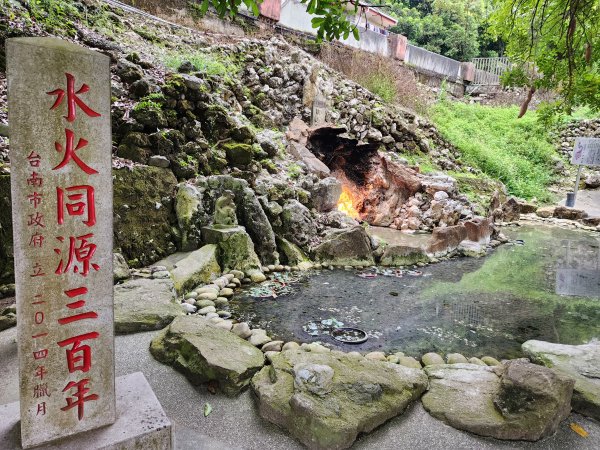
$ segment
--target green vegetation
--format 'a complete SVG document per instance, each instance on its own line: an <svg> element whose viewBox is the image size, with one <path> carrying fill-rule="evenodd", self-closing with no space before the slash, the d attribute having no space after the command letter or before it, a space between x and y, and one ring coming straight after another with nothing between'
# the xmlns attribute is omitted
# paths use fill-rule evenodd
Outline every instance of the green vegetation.
<svg viewBox="0 0 600 450"><path fill-rule="evenodd" d="M221 77L227 82L233 82L235 75L239 72L240 68L231 58L203 52L196 52L192 53L169 53L164 59L164 64L169 68L176 71L180 67L183 62L188 61L194 66L197 71L207 75Z"/></svg>
<svg viewBox="0 0 600 450"><path fill-rule="evenodd" d="M302 173L302 169L301 168L298 164L293 163L289 165L287 172L289 178L293 179L297 179L300 175Z"/></svg>
<svg viewBox="0 0 600 450"><path fill-rule="evenodd" d="M380 97L385 103L393 103L396 99L397 96L396 81L391 72L374 72L367 77L361 84L370 91Z"/></svg>
<svg viewBox="0 0 600 450"><path fill-rule="evenodd" d="M478 168L489 176L499 179L506 185L510 193L528 199L535 197L541 201L550 201L550 195L546 187L552 180L552 157L556 153L548 140L546 129L538 122L533 114L523 119L517 120L518 107L489 107L442 100L433 107L431 113L433 121L444 136L460 150L464 162Z"/></svg>
<svg viewBox="0 0 600 450"><path fill-rule="evenodd" d="M504 75L503 82L508 85L529 87L531 96L539 89L553 90L559 94L558 100L546 104L543 117L547 118L555 113L570 113L578 105L588 105L596 112L600 111L600 54L598 50L600 43L600 3L596 0L521 0L517 2L510 0L497 0L495 10L491 18L492 31L507 42L506 53L514 65L510 71ZM520 114L527 112L528 102L524 102Z"/></svg>
<svg viewBox="0 0 600 450"><path fill-rule="evenodd" d="M160 111L162 108L161 104L151 100L143 100L145 101L141 101L134 106L133 110L136 111L142 111L149 110Z"/></svg>
<svg viewBox="0 0 600 450"><path fill-rule="evenodd" d="M411 42L434 52L462 61L468 61L477 56L497 56L499 48L497 42L492 41L486 30L487 13L491 0L383 0L389 6L382 10L398 19L398 24L390 30L406 36Z"/></svg>

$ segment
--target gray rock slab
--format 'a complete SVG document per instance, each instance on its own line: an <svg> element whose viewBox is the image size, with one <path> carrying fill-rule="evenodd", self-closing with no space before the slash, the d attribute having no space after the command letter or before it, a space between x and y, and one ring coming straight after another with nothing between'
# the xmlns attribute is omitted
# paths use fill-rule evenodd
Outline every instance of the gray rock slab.
<svg viewBox="0 0 600 450"><path fill-rule="evenodd" d="M115 331L121 334L161 329L168 325L175 317L185 314L176 298L172 280L139 278L130 280L115 286L114 292L115 318Z"/></svg>
<svg viewBox="0 0 600 450"><path fill-rule="evenodd" d="M156 396L142 372L136 372L116 378L115 388L116 392L116 420L114 424L98 429L89 431L54 443L41 446L35 448L41 450L92 450L97 449L132 450L136 449L153 450L168 450L172 448L171 424ZM4 450L21 450L20 440L19 403L15 402L0 406L0 447Z"/></svg>
<svg viewBox="0 0 600 450"><path fill-rule="evenodd" d="M204 246L198 250L189 253L183 258L173 264L173 268L169 270L176 290L178 294L182 294L187 290L191 289L202 283L206 283L219 276L221 272L217 259L217 245L210 244Z"/></svg>
<svg viewBox="0 0 600 450"><path fill-rule="evenodd" d="M566 345L534 340L529 340L522 345L523 352L535 362L558 370L567 374L575 379L575 386L572 401L572 406L575 411L594 418L600 421L600 342L595 341L582 345Z"/></svg>
<svg viewBox="0 0 600 450"><path fill-rule="evenodd" d="M426 387L426 377L422 371L385 362L371 361L365 358L354 358L338 351L324 353L306 352L302 350L290 350L271 356L272 365L264 367L252 380L252 387L257 396L260 416L267 420L286 429L306 446L313 449L339 449L351 447L360 432L369 432L386 421L402 413L412 401L417 400Z"/></svg>
<svg viewBox="0 0 600 450"><path fill-rule="evenodd" d="M574 383L572 379L559 372L521 360L513 360L501 366L483 366L471 364L457 364L435 365L424 368L429 378L429 389L422 398L423 406L432 416L445 422L455 428L465 430L479 435L508 440L522 440L535 441L553 434L561 421L569 415L571 397Z"/></svg>
<svg viewBox="0 0 600 450"><path fill-rule="evenodd" d="M232 333L221 328L201 316L193 315L178 318L156 338L152 342L150 349L153 356L161 362L172 365L178 370L186 375L192 383L199 384L215 380L226 395L233 396L238 394L249 385L251 377L264 365L264 357L262 352L251 344Z"/></svg>

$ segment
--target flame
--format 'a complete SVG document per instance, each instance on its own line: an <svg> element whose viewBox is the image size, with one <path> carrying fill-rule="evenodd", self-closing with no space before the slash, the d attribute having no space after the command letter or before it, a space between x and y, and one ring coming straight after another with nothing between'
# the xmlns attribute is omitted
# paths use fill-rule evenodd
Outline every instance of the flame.
<svg viewBox="0 0 600 450"><path fill-rule="evenodd" d="M353 199L351 191L344 185L342 192L338 201L338 210L343 212L355 219L359 219L359 213L355 208L353 204Z"/></svg>

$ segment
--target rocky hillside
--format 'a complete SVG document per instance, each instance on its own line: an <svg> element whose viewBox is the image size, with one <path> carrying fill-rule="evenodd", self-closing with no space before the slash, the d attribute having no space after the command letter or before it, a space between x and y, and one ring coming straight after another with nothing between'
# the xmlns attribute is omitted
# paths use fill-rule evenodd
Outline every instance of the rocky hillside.
<svg viewBox="0 0 600 450"><path fill-rule="evenodd" d="M99 1L62 2L1 0L0 40L15 36L59 36L111 56L115 215L115 249L133 266L148 265L176 251L196 249L202 244L201 228L211 222L217 198L226 191L233 191L239 222L247 228L262 264L289 263L308 256L318 258L318 247L328 240L333 230L356 226L357 222L335 209L343 186L351 191L359 219L368 218L370 224L416 230L456 224L486 210L487 199L478 206L458 191L471 181L474 169L462 166L457 150L442 138L433 125L406 110L387 104L366 89L349 80L282 38L264 40L203 34L115 8ZM0 215L0 279L8 283L12 271L8 139L1 140ZM310 128L315 100L324 100L324 122ZM0 78L0 122L7 124L4 73ZM477 179L477 190L489 195L499 186ZM454 179L443 172L453 170ZM4 71L4 55L0 67Z"/></svg>

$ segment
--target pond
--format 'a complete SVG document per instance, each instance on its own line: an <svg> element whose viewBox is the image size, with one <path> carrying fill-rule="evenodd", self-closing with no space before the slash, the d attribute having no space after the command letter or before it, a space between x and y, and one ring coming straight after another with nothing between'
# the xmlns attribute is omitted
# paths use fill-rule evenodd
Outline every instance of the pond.
<svg viewBox="0 0 600 450"><path fill-rule="evenodd" d="M522 241L501 246L484 258L455 258L415 270L396 271L382 268L366 271L327 270L312 273L291 284L276 298L255 298L251 289L242 292L230 304L236 316L254 326L266 328L274 338L304 342L320 341L346 351L401 351L411 356L418 356L430 351L463 353L466 357L490 355L499 358L513 358L521 356L520 345L531 338L566 344L580 344L600 336L600 234L549 227L522 226L502 230L509 238ZM336 327L357 327L367 332L368 340L360 344L343 344L333 339L328 332Z"/></svg>

